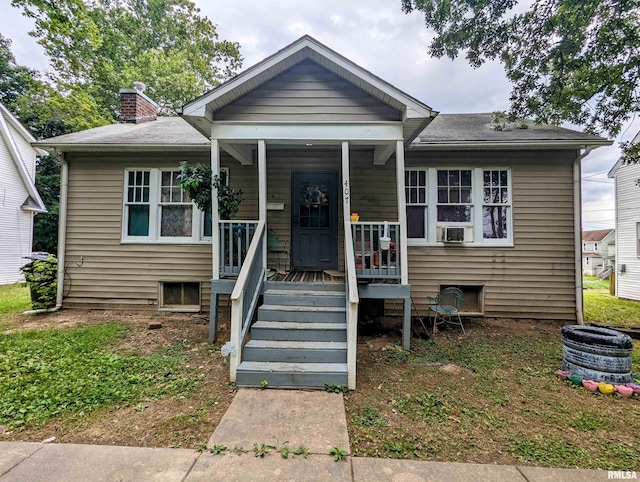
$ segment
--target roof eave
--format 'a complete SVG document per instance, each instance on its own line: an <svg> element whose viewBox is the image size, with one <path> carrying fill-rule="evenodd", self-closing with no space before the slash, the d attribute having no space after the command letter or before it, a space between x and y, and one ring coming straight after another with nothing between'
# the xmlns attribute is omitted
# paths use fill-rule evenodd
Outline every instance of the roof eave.
<svg viewBox="0 0 640 482"><path fill-rule="evenodd" d="M414 117L431 118L438 114L430 107L398 89L309 36L305 35L274 54L220 85L184 106L180 111L180 115L184 117L190 116L204 118L211 122L213 121L210 110L206 107L219 98L237 89L259 75L267 74L263 83L280 74L278 68L283 62L306 49L327 60L337 67L346 71L357 77L378 91L390 97L404 106L405 115ZM317 62L313 55L302 57L301 61L307 58ZM276 72L271 76L269 71Z"/></svg>
<svg viewBox="0 0 640 482"><path fill-rule="evenodd" d="M183 151L187 150L194 151L209 151L211 147L209 143L197 144L162 144L140 143L130 143L126 144L120 143L116 144L112 143L48 143L45 141L39 141L36 145L59 152L93 152L106 151L110 152L119 151L151 151L155 152L162 151Z"/></svg>
<svg viewBox="0 0 640 482"><path fill-rule="evenodd" d="M489 149L493 150L508 149L530 149L534 150L543 149L579 149L589 147L594 149L603 146L611 145L612 141L605 140L601 141L568 141L548 140L546 141L461 141L443 142L421 143L413 143L407 147L411 150L482 150Z"/></svg>

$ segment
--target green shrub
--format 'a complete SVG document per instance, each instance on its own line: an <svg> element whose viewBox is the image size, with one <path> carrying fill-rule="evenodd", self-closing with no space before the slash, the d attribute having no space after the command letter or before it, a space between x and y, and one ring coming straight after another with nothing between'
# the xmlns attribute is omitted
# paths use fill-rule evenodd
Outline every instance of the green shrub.
<svg viewBox="0 0 640 482"><path fill-rule="evenodd" d="M32 309L44 309L54 307L56 302L57 292L57 270L58 268L56 256L49 255L47 260L36 260L21 269L30 288L32 305Z"/></svg>

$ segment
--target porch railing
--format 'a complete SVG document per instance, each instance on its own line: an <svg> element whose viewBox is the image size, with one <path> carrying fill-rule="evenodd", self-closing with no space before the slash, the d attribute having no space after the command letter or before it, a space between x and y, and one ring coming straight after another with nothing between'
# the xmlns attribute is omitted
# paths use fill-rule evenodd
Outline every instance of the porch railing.
<svg viewBox="0 0 640 482"><path fill-rule="evenodd" d="M230 343L232 348L230 354L230 378L233 383L236 379L236 370L242 359L242 348L250 327L252 318L255 311L265 278L264 258L266 238L265 221L258 221L256 225L251 242L248 248L245 259L231 295L231 326Z"/></svg>
<svg viewBox="0 0 640 482"><path fill-rule="evenodd" d="M345 219L344 227L345 237L344 241L345 265L346 314L347 328L347 358L348 380L348 388L352 390L356 389L356 363L357 341L357 327L359 296L358 292L354 246L352 232L350 227L351 223Z"/></svg>
<svg viewBox="0 0 640 482"><path fill-rule="evenodd" d="M388 222L388 235L391 240L389 249L381 249L380 237L384 236L384 222L369 223L365 222L351 223L354 250L355 254L356 273L358 278L381 279L401 279L402 268L400 262L400 222Z"/></svg>
<svg viewBox="0 0 640 482"><path fill-rule="evenodd" d="M238 275L241 270L258 223L257 221L233 221L224 220L219 221L220 239L220 276L229 276Z"/></svg>

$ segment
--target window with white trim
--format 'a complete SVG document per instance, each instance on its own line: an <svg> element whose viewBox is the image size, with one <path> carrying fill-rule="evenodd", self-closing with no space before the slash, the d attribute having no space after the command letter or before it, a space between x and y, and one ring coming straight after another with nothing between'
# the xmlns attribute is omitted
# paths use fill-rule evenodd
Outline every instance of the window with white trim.
<svg viewBox="0 0 640 482"><path fill-rule="evenodd" d="M513 239L512 212L511 173L510 169L460 168L452 169L426 168L420 169L410 168L405 171L405 192L407 216L407 234L411 245L428 244L435 244L451 239L456 239L463 234L460 228L464 228L464 243L474 243L484 245L510 245Z"/></svg>
<svg viewBox="0 0 640 482"><path fill-rule="evenodd" d="M405 171L405 187L406 199L407 221L407 234L409 238L426 238L427 230L428 211L427 196L427 171L424 169L414 169Z"/></svg>
<svg viewBox="0 0 640 482"><path fill-rule="evenodd" d="M150 168L148 169L126 169L123 209L122 240L138 242L197 242L211 240L211 216L200 211L179 186L178 178L179 170ZM228 172L226 168L221 174L226 183L228 177Z"/></svg>
<svg viewBox="0 0 640 482"><path fill-rule="evenodd" d="M509 231L510 207L509 178L509 172L506 170L485 170L483 173L483 239L507 239Z"/></svg>

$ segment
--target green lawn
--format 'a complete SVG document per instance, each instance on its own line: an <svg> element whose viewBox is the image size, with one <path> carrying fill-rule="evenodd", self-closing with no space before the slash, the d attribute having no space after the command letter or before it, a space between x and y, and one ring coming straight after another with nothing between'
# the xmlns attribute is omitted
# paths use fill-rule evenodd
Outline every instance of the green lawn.
<svg viewBox="0 0 640 482"><path fill-rule="evenodd" d="M26 284L18 283L16 284L0 286L0 314L3 314L15 312L29 310L31 307L29 290Z"/></svg>
<svg viewBox="0 0 640 482"><path fill-rule="evenodd" d="M622 300L609 294L608 291L584 290L584 311L585 321L589 322L631 326L640 326L640 302L627 300Z"/></svg>
<svg viewBox="0 0 640 482"><path fill-rule="evenodd" d="M197 380L182 367L186 350L182 342L176 343L151 356L139 356L134 354L116 352L110 347L129 336L129 328L119 323L104 324L77 328L26 331L0 334L0 419L0 425L6 425L10 428L43 424L53 417L67 413L81 414L90 412L104 406L167 395L184 396L197 388Z"/></svg>
<svg viewBox="0 0 640 482"><path fill-rule="evenodd" d="M600 280L597 276L583 276L583 287L588 290L607 290L608 292L610 286L608 278L604 280Z"/></svg>

